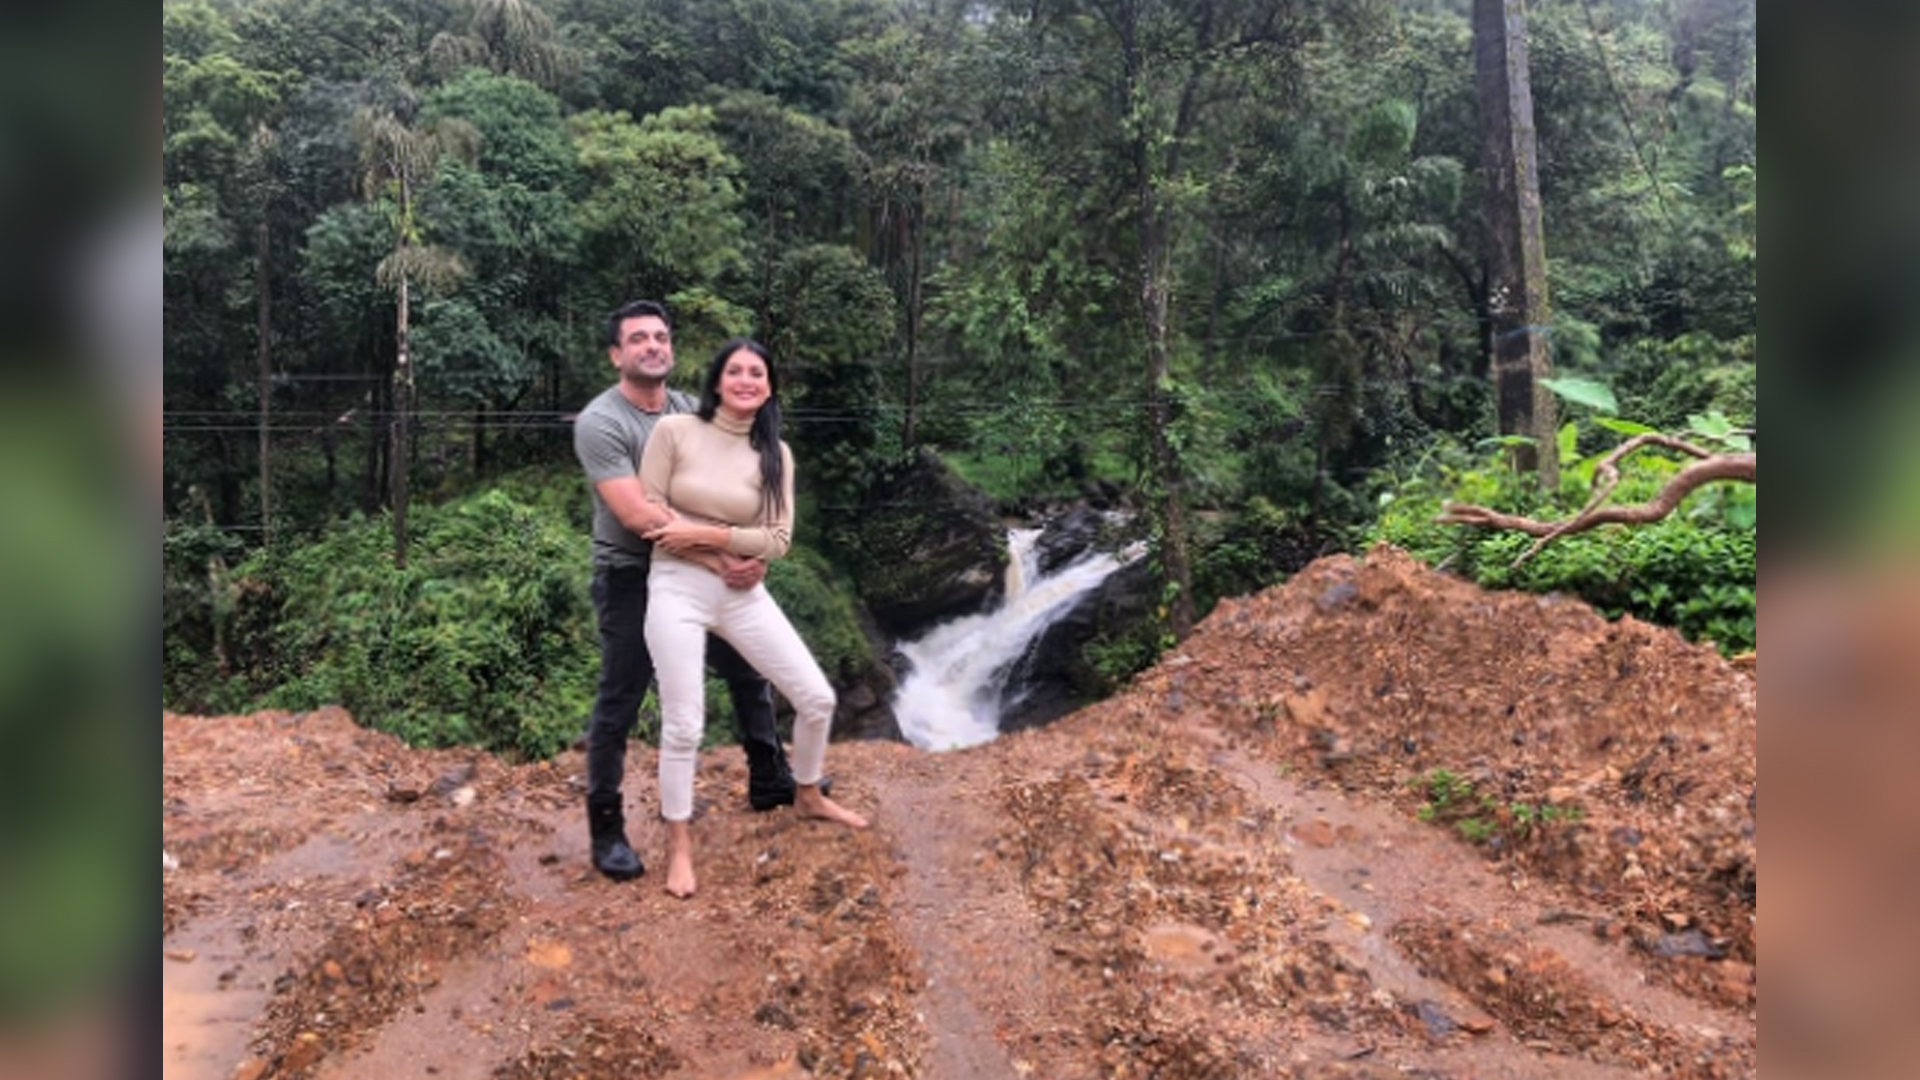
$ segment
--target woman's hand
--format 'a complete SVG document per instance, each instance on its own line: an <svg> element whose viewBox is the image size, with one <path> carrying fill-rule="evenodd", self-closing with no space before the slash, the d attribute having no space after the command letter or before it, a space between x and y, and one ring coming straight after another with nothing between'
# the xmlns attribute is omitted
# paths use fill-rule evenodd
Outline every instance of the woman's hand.
<svg viewBox="0 0 1920 1080"><path fill-rule="evenodd" d="M730 588L737 590L751 589L762 582L766 575L766 563L758 559L721 552L719 556L720 574Z"/></svg>
<svg viewBox="0 0 1920 1080"><path fill-rule="evenodd" d="M668 553L683 557L703 551L724 549L728 538L724 529L681 519L676 519L647 532L644 537Z"/></svg>

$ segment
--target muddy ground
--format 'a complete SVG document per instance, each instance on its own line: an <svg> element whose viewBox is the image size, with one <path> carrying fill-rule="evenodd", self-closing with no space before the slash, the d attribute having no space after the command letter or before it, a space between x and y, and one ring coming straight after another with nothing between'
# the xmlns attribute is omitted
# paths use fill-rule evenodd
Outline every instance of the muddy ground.
<svg viewBox="0 0 1920 1080"><path fill-rule="evenodd" d="M1112 701L971 751L932 756L895 743L834 744L828 758L842 800L875 820L868 834L747 810L740 752L725 748L702 759L698 790L701 893L684 903L666 895L649 750L630 756L629 828L652 870L629 885L603 881L586 864L580 756L515 766L472 752L411 750L335 711L214 718L165 716L164 834L180 869L162 874L166 973L164 1073L168 1078L584 1078L982 1078L1752 1077L1757 1075L1757 718L1754 671L1632 620L1612 624L1571 600L1484 592L1384 551L1318 561L1283 587L1221 606L1183 646Z"/></svg>

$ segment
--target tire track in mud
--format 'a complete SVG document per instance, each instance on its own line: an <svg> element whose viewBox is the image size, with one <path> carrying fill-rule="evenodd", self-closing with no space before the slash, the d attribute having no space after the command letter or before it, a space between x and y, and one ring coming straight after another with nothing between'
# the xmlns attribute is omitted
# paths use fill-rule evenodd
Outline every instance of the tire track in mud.
<svg viewBox="0 0 1920 1080"><path fill-rule="evenodd" d="M1588 918L1550 886L1516 877L1502 880L1480 854L1434 828L1408 821L1389 807L1349 799L1328 785L1310 788L1281 775L1277 765L1232 747L1234 736L1189 720L1187 735L1213 747L1206 756L1219 772L1267 806L1286 839L1292 871L1317 891L1360 916L1346 921L1345 947L1367 966L1380 986L1431 1027L1485 1032L1494 1021L1524 1048L1539 1054L1548 1076L1561 1076L1576 1061L1639 1071L1656 1064L1672 1075L1716 1078L1756 1074L1757 1024L1749 1017L1717 1008L1653 982L1638 959L1575 927Z"/></svg>
<svg viewBox="0 0 1920 1080"><path fill-rule="evenodd" d="M181 830L180 869L165 876L163 910L173 918L164 935L165 964L162 973L162 1074L168 1080L225 1079L250 1063L249 1045L254 1041L261 1015L274 997L276 984L325 940L340 913L352 911L386 871L371 869L397 859L411 828L408 822L377 814L304 820L297 829L283 822L284 808L273 806L252 817L250 825L231 825L230 814Z"/></svg>
<svg viewBox="0 0 1920 1080"><path fill-rule="evenodd" d="M879 827L891 843L901 871L897 887L905 935L926 975L917 999L928 1033L925 1080L1015 1080L1035 1073L1034 1056L1046 1062L1039 1075L1068 1079L1076 1074L1064 1063L1048 1056L1049 981L1042 967L1043 947L1028 915L991 856L996 831L982 817L961 812L966 804L987 797L994 772L984 755L960 753L904 759L881 791Z"/></svg>

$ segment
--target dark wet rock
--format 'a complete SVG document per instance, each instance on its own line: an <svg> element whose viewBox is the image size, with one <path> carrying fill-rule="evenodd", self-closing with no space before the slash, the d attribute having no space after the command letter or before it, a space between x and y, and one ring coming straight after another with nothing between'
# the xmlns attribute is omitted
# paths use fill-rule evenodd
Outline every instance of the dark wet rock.
<svg viewBox="0 0 1920 1080"><path fill-rule="evenodd" d="M1359 595L1358 585L1349 581L1342 581L1334 584L1322 592L1315 602L1322 611L1335 610L1349 603Z"/></svg>
<svg viewBox="0 0 1920 1080"><path fill-rule="evenodd" d="M1088 506L1078 506L1048 523L1035 542L1034 555L1040 574L1047 575L1095 550L1107 526L1106 518L1102 513Z"/></svg>
<svg viewBox="0 0 1920 1080"><path fill-rule="evenodd" d="M435 780L428 788L428 794L441 798L450 797L454 792L470 783L476 772L476 765L472 762L468 762L445 773Z"/></svg>
<svg viewBox="0 0 1920 1080"><path fill-rule="evenodd" d="M1646 945L1647 950L1655 956L1665 959L1684 957L1702 957L1712 959L1720 959L1726 956L1725 948L1717 945L1699 929L1692 929L1681 932L1661 934Z"/></svg>
<svg viewBox="0 0 1920 1080"><path fill-rule="evenodd" d="M1042 633L1019 659L1008 685L1019 688L1019 699L1007 703L1000 725L1002 733L1043 725L1068 714L1095 699L1102 690L1103 674L1095 669L1086 654L1086 646L1097 639L1115 641L1137 633L1153 616L1157 592L1149 565L1144 558L1118 570Z"/></svg>
<svg viewBox="0 0 1920 1080"><path fill-rule="evenodd" d="M1459 1024L1435 1002L1428 1000L1423 1000L1408 1007L1408 1011L1422 1024L1429 1038L1440 1041L1459 1029Z"/></svg>
<svg viewBox="0 0 1920 1080"><path fill-rule="evenodd" d="M873 486L857 522L839 547L866 606L885 635L909 640L933 625L981 610L1002 595L1007 558L1004 530L990 499L964 482L933 454L923 451L907 464Z"/></svg>
<svg viewBox="0 0 1920 1080"><path fill-rule="evenodd" d="M797 1021L789 1011L779 1003L769 1002L759 1006L754 1015L754 1021L763 1025L789 1031L797 1029Z"/></svg>

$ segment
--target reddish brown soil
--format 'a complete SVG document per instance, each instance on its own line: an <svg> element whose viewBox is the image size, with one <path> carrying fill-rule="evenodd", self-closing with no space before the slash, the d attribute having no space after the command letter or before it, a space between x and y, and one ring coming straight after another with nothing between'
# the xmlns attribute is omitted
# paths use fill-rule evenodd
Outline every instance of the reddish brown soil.
<svg viewBox="0 0 1920 1080"><path fill-rule="evenodd" d="M738 751L708 754L699 776L701 893L684 903L661 891L664 833L653 820L651 752L630 757L630 830L653 870L635 884L604 882L586 865L578 756L518 767L467 752L414 752L334 711L221 718L165 717L165 841L182 865L164 879L166 1077L694 1078L873 1078L1584 1077L1757 1075L1756 706L1754 676L1660 629L1605 621L1575 601L1481 592L1385 551L1317 562L1284 587L1222 606L1184 646L1111 702L972 751L933 756L892 744L835 744L829 758L843 801L875 818L868 834L747 810Z"/></svg>

